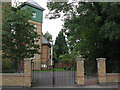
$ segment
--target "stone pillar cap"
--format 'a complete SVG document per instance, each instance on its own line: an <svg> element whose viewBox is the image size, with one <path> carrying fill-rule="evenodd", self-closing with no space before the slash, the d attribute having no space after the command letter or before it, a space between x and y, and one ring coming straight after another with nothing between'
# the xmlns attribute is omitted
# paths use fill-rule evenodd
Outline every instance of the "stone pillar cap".
<svg viewBox="0 0 120 90"><path fill-rule="evenodd" d="M24 61L31 61L33 59L28 58L24 58Z"/></svg>
<svg viewBox="0 0 120 90"><path fill-rule="evenodd" d="M96 60L106 60L106 58L96 58Z"/></svg>
<svg viewBox="0 0 120 90"><path fill-rule="evenodd" d="M86 59L84 58L77 57L76 60L77 61L84 61Z"/></svg>

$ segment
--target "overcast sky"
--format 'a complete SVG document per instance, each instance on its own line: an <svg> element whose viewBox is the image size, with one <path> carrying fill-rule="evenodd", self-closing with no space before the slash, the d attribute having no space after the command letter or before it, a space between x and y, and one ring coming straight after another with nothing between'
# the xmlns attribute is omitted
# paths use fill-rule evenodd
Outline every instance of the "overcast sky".
<svg viewBox="0 0 120 90"><path fill-rule="evenodd" d="M54 42L56 38L56 37L61 29L62 27L62 23L63 23L60 19L50 20L45 18L45 16L49 11L47 7L47 1L49 0L33 0L36 2L39 4L41 4L39 5L45 9L43 12L43 24L42 29L43 35L47 30L53 37ZM20 2L24 2L28 0L26 0L17 0ZM11 0L13 1L15 0Z"/></svg>

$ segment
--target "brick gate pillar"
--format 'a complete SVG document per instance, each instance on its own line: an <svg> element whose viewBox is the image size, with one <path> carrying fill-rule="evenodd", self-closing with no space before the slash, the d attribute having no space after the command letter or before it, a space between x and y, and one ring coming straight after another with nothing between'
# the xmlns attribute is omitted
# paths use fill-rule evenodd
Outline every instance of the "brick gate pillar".
<svg viewBox="0 0 120 90"><path fill-rule="evenodd" d="M99 82L98 80L99 84L107 83L106 82L106 58L97 58L96 61L97 59L98 72L98 78Z"/></svg>
<svg viewBox="0 0 120 90"><path fill-rule="evenodd" d="M84 76L84 60L86 59L82 58L77 58L76 60L77 64L77 68L76 77L76 83L79 85L84 85L85 81Z"/></svg>
<svg viewBox="0 0 120 90"><path fill-rule="evenodd" d="M32 69L31 60L29 58L25 58L27 59L24 59L24 86L27 87L31 87L32 77L31 78L32 74Z"/></svg>

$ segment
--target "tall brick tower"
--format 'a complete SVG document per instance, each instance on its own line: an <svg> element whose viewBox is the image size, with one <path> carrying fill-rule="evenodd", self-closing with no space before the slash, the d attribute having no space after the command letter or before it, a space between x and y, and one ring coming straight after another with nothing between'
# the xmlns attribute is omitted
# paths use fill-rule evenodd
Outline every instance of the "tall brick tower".
<svg viewBox="0 0 120 90"><path fill-rule="evenodd" d="M38 34L42 36L42 28L43 18L43 14L44 8L43 8L38 4L34 1L33 0L29 0L25 2L22 6L24 8L32 8L33 14L33 16L31 20L29 20L30 23L35 25L35 26L37 30L35 30L39 33ZM33 70L41 70L41 57L42 59L41 54L37 55L39 54L36 54L33 61ZM40 50L38 51L42 52L42 38L41 36L38 42L37 42L40 46Z"/></svg>

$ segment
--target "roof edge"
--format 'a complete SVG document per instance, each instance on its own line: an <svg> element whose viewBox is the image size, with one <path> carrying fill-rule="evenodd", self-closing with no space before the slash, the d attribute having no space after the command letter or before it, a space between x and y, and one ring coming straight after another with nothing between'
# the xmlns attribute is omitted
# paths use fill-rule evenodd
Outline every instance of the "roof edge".
<svg viewBox="0 0 120 90"><path fill-rule="evenodd" d="M22 3L20 6L22 7L26 5L31 6L40 10L44 11L45 9L41 7L38 7L30 3L26 2Z"/></svg>
<svg viewBox="0 0 120 90"><path fill-rule="evenodd" d="M39 9L43 11L46 10L44 8L35 6L35 5L28 2L25 2L25 4L26 4Z"/></svg>

